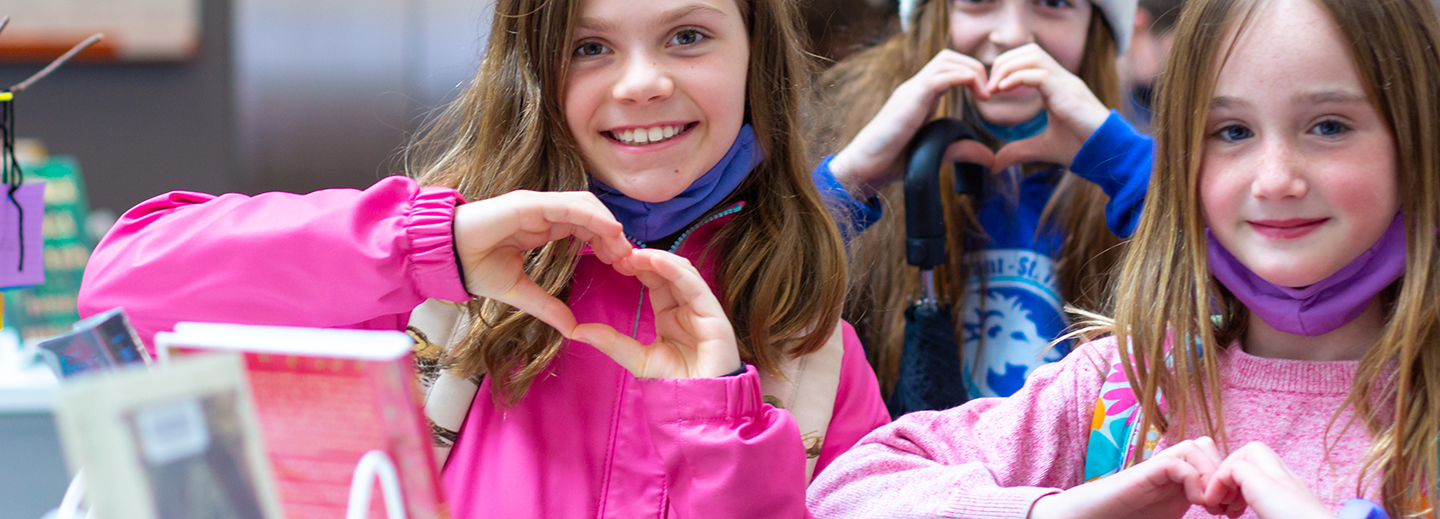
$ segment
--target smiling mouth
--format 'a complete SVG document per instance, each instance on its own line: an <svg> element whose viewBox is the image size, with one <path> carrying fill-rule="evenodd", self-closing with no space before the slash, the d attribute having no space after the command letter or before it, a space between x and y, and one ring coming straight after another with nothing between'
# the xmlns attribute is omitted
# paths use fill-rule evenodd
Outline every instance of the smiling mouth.
<svg viewBox="0 0 1440 519"><path fill-rule="evenodd" d="M1328 218L1313 218L1305 219L1297 218L1282 220L1260 220L1248 222L1256 232L1266 237L1274 239L1292 239L1305 236L1316 230L1330 219Z"/></svg>
<svg viewBox="0 0 1440 519"><path fill-rule="evenodd" d="M675 138L686 133L699 123L694 122L681 125L663 125L641 128L634 128L621 131L608 131L600 132L612 140L628 146L645 146L659 144Z"/></svg>

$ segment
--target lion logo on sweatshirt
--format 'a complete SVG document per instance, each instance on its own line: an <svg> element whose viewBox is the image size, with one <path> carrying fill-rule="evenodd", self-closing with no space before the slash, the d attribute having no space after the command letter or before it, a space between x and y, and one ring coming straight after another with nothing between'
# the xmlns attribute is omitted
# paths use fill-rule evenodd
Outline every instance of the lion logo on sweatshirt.
<svg viewBox="0 0 1440 519"><path fill-rule="evenodd" d="M964 305L961 336L965 383L971 397L1008 396L1021 388L1030 372L1041 365L1058 360L1068 351L1063 347L1050 348L1049 343L1064 331L1063 308L1055 289L1054 264L1052 258L1027 250L998 249L984 251L979 265L985 278L983 285L977 278L971 278Z"/></svg>

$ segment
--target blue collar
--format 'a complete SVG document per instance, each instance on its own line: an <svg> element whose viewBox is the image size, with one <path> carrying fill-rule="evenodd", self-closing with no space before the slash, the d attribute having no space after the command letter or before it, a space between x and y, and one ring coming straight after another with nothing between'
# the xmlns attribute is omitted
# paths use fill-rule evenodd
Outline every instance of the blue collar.
<svg viewBox="0 0 1440 519"><path fill-rule="evenodd" d="M751 126L745 125L724 157L706 173L693 182L686 190L669 200L653 203L633 199L591 177L591 189L624 227L625 234L646 243L675 234L703 216L731 194L763 158Z"/></svg>
<svg viewBox="0 0 1440 519"><path fill-rule="evenodd" d="M990 134L1003 141L1010 142L1031 138L1039 135L1045 131L1048 126L1048 112L1042 109L1036 116L1029 120L1014 126L1001 126L993 125L981 118L981 124Z"/></svg>

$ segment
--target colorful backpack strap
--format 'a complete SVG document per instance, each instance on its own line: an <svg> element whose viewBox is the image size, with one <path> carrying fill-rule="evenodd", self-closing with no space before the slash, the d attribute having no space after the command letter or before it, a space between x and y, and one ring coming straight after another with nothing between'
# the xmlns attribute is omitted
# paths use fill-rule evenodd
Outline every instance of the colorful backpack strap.
<svg viewBox="0 0 1440 519"><path fill-rule="evenodd" d="M1090 435L1085 460L1084 481L1089 482L1114 474L1134 464L1134 450L1142 447L1141 460L1149 459L1153 454L1159 435L1158 431L1152 426L1141 443L1139 436L1142 417L1141 406L1127 379L1121 363L1117 362L1110 366L1105 378L1095 405Z"/></svg>

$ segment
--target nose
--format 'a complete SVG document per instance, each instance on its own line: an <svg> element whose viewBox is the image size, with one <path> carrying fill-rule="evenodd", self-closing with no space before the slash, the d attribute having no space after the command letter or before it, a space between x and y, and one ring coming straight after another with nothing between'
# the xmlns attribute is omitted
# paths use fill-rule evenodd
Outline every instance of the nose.
<svg viewBox="0 0 1440 519"><path fill-rule="evenodd" d="M1002 52L1034 42L1034 35L1029 26L1026 9L1022 2L1008 2L996 15L995 23L989 34L989 41Z"/></svg>
<svg viewBox="0 0 1440 519"><path fill-rule="evenodd" d="M1259 166L1252 184L1252 196L1265 200L1281 200L1289 198L1303 198L1308 191L1308 183L1305 178L1303 165L1295 153L1292 145L1282 139L1270 139L1263 149Z"/></svg>
<svg viewBox="0 0 1440 519"><path fill-rule="evenodd" d="M635 103L647 103L666 99L673 93L674 83L667 70L652 56L640 54L629 57L621 74L612 91L613 98L617 101Z"/></svg>

